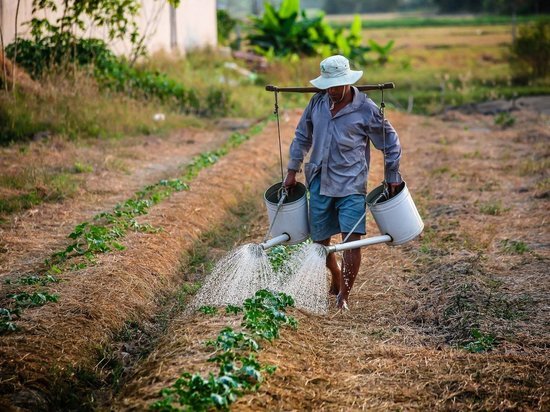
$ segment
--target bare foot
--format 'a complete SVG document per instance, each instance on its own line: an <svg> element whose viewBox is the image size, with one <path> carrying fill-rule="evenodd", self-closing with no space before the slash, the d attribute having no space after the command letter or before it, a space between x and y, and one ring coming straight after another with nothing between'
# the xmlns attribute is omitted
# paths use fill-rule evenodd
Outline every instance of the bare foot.
<svg viewBox="0 0 550 412"><path fill-rule="evenodd" d="M347 301L348 300L344 298L340 295L338 295L337 300L337 308L344 311L349 311L349 307Z"/></svg>

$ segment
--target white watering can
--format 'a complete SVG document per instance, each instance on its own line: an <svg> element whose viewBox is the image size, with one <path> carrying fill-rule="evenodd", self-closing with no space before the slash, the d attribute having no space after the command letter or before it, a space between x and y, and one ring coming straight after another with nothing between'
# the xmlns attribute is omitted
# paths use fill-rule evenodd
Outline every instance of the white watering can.
<svg viewBox="0 0 550 412"><path fill-rule="evenodd" d="M381 243L385 243L390 246L396 246L411 241L423 231L424 225L410 194L404 181L400 192L388 200L384 185L380 185L370 192L367 197L367 205L373 216L381 235L350 242L341 243L325 247L328 253L354 249ZM259 244L264 250L280 244L297 244L307 239L309 235L307 196L307 190L301 182L287 195L281 190L282 183L273 184L265 193L264 198L270 222L270 229L267 236L274 235L271 239Z"/></svg>

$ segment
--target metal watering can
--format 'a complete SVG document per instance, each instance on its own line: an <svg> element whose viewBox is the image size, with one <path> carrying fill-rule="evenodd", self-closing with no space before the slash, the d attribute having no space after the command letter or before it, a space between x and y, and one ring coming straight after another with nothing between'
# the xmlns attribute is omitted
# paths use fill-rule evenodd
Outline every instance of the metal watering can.
<svg viewBox="0 0 550 412"><path fill-rule="evenodd" d="M367 205L379 229L381 235L350 242L341 243L324 247L328 253L359 248L381 243L385 243L390 246L395 246L403 244L415 238L423 231L424 225L415 205L405 182L398 194L389 199L384 184L377 187L367 195ZM303 183L298 183L294 190L289 194L282 189L282 181L269 187L263 196L267 208L270 226L266 239L260 246L265 250L280 244L296 244L305 241L309 235L307 191ZM267 240L270 235L274 236Z"/></svg>

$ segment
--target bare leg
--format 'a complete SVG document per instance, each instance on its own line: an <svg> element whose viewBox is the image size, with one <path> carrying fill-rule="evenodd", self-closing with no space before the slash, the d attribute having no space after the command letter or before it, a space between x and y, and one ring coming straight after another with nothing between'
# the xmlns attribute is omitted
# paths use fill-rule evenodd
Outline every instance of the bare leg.
<svg viewBox="0 0 550 412"><path fill-rule="evenodd" d="M347 308L347 303L349 296L349 294L352 288L360 267L361 259L361 248L347 250L343 252L342 271L342 281L340 291L338 295L337 304L337 308ZM361 235L352 233L348 238L348 242L361 239ZM342 233L342 240L346 237L347 233Z"/></svg>
<svg viewBox="0 0 550 412"><path fill-rule="evenodd" d="M331 285L329 290L329 294L334 295L338 295L340 291L341 279L341 271L339 267L334 253L328 253L326 260L326 266L331 273ZM330 245L330 238L324 240L315 242L316 243L326 246Z"/></svg>

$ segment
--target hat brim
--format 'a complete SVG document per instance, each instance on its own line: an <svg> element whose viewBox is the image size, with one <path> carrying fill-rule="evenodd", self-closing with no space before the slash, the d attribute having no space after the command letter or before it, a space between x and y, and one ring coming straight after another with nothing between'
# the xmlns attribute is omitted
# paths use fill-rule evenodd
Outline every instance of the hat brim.
<svg viewBox="0 0 550 412"><path fill-rule="evenodd" d="M356 82L363 76L363 71L350 70L346 75L342 76L334 77L330 78L324 77L322 75L310 81L311 84L317 88L323 90L332 87L354 84Z"/></svg>

